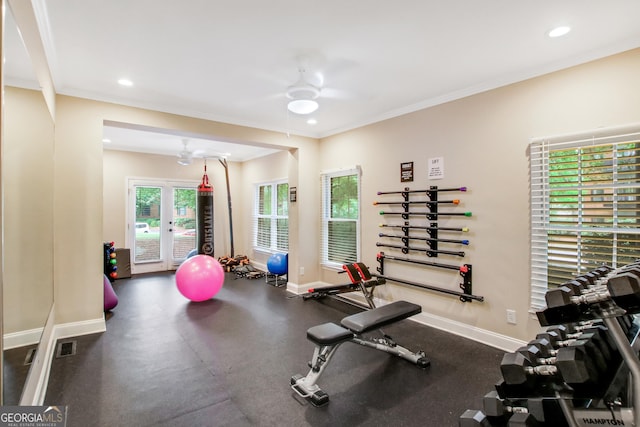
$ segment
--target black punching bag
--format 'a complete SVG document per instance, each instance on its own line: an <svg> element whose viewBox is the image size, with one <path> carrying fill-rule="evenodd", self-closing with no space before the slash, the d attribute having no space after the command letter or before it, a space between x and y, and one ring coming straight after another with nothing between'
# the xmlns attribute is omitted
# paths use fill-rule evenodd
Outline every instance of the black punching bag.
<svg viewBox="0 0 640 427"><path fill-rule="evenodd" d="M197 209L197 249L199 254L214 256L214 230L213 232L214 223L213 186L209 184L206 168L206 161L205 159L204 174L202 178L202 183L198 186L196 203Z"/></svg>

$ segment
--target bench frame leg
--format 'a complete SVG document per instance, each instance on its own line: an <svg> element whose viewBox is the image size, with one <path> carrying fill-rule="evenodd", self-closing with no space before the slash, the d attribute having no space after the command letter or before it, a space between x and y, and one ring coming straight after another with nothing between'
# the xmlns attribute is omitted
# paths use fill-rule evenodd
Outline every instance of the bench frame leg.
<svg viewBox="0 0 640 427"><path fill-rule="evenodd" d="M379 350L402 358L412 363L421 368L426 368L430 365L430 361L422 350L414 352L395 343L390 337L384 335L383 338L364 338L360 336L355 337L350 341L361 345Z"/></svg>
<svg viewBox="0 0 640 427"><path fill-rule="evenodd" d="M300 375L294 375L291 379L291 388L299 395L304 398L308 399L316 406L321 406L329 402L329 397L316 383L341 343L327 346L316 345L312 360L310 363L311 369L304 378Z"/></svg>

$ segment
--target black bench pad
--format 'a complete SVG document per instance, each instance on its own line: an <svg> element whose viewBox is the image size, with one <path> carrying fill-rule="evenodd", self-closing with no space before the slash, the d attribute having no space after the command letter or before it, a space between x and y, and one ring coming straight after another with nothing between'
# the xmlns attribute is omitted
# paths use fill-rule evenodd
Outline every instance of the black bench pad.
<svg viewBox="0 0 640 427"><path fill-rule="evenodd" d="M359 313L343 318L341 322L342 326L358 334L366 332L372 329L378 328L412 316L421 312L421 306L405 301L398 301L370 310Z"/></svg>
<svg viewBox="0 0 640 427"><path fill-rule="evenodd" d="M307 330L307 338L316 344L321 345L331 345L349 340L354 337L352 332L334 323L326 323L312 327Z"/></svg>

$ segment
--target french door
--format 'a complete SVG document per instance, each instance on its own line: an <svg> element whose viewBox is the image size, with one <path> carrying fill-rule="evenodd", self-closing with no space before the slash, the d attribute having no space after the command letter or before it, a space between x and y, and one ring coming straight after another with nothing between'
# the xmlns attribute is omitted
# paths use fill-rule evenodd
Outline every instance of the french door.
<svg viewBox="0 0 640 427"><path fill-rule="evenodd" d="M131 251L131 274L175 270L196 246L196 201L197 181L170 181L130 179L128 183L128 222L127 227L129 247Z"/></svg>

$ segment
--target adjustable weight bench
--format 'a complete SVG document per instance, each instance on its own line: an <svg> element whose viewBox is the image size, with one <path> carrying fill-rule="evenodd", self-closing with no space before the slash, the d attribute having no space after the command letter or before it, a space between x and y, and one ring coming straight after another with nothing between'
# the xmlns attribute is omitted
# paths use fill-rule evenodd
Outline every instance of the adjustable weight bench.
<svg viewBox="0 0 640 427"><path fill-rule="evenodd" d="M307 338L316 345L310 365L310 370L306 376L294 375L291 379L291 387L300 396L307 399L315 406L320 406L328 403L330 397L315 384L340 345L345 342L352 342L379 350L398 356L411 362L421 368L429 367L430 363L423 351L413 352L397 344L381 330L382 338L364 338L363 334L410 317L421 312L421 306L405 301L397 301L386 305L346 317L341 320L341 326L334 323L326 323L312 327L307 330Z"/></svg>

